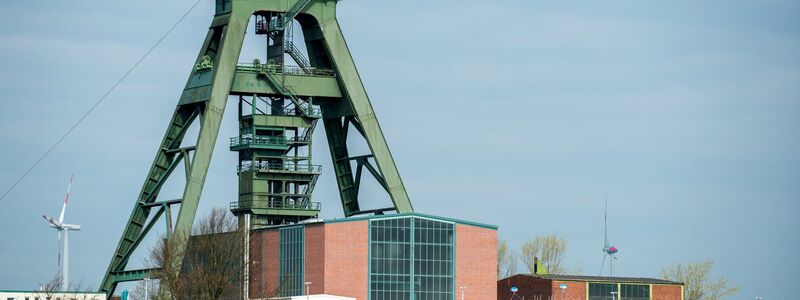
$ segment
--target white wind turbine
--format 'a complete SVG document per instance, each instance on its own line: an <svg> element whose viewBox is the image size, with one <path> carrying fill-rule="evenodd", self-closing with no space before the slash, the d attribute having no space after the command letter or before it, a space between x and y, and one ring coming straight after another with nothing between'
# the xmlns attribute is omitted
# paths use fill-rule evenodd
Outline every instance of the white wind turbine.
<svg viewBox="0 0 800 300"><path fill-rule="evenodd" d="M608 240L607 221L607 198L605 202L604 223L604 245L602 251L604 252L603 257L603 261L601 265L601 276L602 274L602 270L604 266L605 261L608 256L609 260L609 276L613 276L613 261L617 259L616 254L619 250L615 246L611 245Z"/></svg>
<svg viewBox="0 0 800 300"><path fill-rule="evenodd" d="M61 251L59 248L59 264L61 267L61 277L62 275L61 287L62 291L67 291L69 287L69 279L68 275L69 267L69 258L68 260L69 252L68 233L70 230L79 231L81 226L79 225L64 223L65 209L70 196L70 190L73 177L72 175L70 179L59 219L55 220L44 215L43 218L49 222L49 226L56 229L58 232L58 237L61 242L60 246L63 250L63 264L61 260Z"/></svg>

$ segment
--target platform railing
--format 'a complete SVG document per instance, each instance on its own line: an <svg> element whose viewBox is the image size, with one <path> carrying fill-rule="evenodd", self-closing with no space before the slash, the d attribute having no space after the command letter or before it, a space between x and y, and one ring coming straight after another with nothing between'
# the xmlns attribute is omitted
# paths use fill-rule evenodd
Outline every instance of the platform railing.
<svg viewBox="0 0 800 300"><path fill-rule="evenodd" d="M293 138L288 139L285 137L258 137L260 136L252 137L246 137L239 136L230 138L230 147L250 145L285 145L295 139Z"/></svg>
<svg viewBox="0 0 800 300"><path fill-rule="evenodd" d="M237 71L246 72L253 72L257 73L264 72L268 72L272 74L281 74L303 76L332 77L335 77L335 72L330 69L323 69L310 67L304 68L297 66L287 66L263 64L245 63L238 63L236 69Z"/></svg>
<svg viewBox="0 0 800 300"><path fill-rule="evenodd" d="M312 210L320 211L321 207L321 203L317 202L294 200L250 200L246 201L230 202L230 210L243 209L283 209Z"/></svg>
<svg viewBox="0 0 800 300"><path fill-rule="evenodd" d="M317 174L322 170L320 165L303 164L285 163L275 163L259 162L253 163L247 162L242 165L237 166L237 172L252 171L262 171L266 172L273 171L283 171L292 172L309 173L313 173Z"/></svg>

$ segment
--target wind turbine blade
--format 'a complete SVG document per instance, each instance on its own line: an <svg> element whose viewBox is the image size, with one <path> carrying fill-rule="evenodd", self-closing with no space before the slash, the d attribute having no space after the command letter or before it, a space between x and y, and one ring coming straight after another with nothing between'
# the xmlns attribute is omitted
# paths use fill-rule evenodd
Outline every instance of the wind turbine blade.
<svg viewBox="0 0 800 300"><path fill-rule="evenodd" d="M66 206L70 196L70 192L71 186L73 179L74 175L71 175L68 185L67 191L65 196L64 201L59 219L59 223L63 223L63 222L65 211Z"/></svg>
<svg viewBox="0 0 800 300"><path fill-rule="evenodd" d="M602 271L604 267L604 265L606 258L607 254L604 253L601 265L600 272L599 276L602 276Z"/></svg>
<svg viewBox="0 0 800 300"><path fill-rule="evenodd" d="M604 247L608 247L609 245L607 231L607 197L605 200L604 220Z"/></svg>
<svg viewBox="0 0 800 300"><path fill-rule="evenodd" d="M47 221L53 226L57 228L61 227L60 226L60 224L59 224L52 218L47 217L46 215L42 215L43 218Z"/></svg>

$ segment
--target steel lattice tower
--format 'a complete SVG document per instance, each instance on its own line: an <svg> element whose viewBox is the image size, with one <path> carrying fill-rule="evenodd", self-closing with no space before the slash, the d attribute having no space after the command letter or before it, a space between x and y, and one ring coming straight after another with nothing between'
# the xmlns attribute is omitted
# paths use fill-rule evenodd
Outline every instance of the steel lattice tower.
<svg viewBox="0 0 800 300"><path fill-rule="evenodd" d="M263 226L296 222L318 216L320 204L311 201L311 194L321 170L311 158L312 134L319 120L324 126L345 216L392 211L402 213L414 211L383 135L336 18L336 0L216 0L216 11L200 52L167 129L101 285L100 291L111 295L119 282L140 280L150 275L151 269L127 270L126 266L131 256L161 216L166 215L168 238L178 239L183 248L190 233L227 102L230 97L238 99L239 134L230 140L230 150L238 152L239 196L230 209L250 226ZM361 210L358 197L362 174L365 168L387 192L393 203L391 207L372 210ZM237 64L250 18L255 18L254 33L268 40L267 57L244 64ZM160 199L158 191L182 162L186 176L183 196L178 199ZM346 138L351 128L357 131L369 147L368 155L350 156ZM308 58L292 43L291 28L295 19L302 29ZM188 128L195 122L199 122L199 133L194 146L181 146ZM172 227L172 205L179 205L177 221ZM292 68L283 62L287 53L298 66Z"/></svg>

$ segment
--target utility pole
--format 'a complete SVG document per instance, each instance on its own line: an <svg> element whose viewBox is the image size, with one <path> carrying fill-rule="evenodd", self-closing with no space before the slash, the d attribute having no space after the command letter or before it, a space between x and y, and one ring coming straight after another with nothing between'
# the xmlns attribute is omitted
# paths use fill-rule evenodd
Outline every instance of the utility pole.
<svg viewBox="0 0 800 300"><path fill-rule="evenodd" d="M310 284L311 286L312 282L305 282L306 292L306 296L307 296L306 298L307 300L310 299Z"/></svg>
<svg viewBox="0 0 800 300"><path fill-rule="evenodd" d="M145 286L145 293L144 298L145 300L149 300L149 288L148 290L150 278L149 277L145 277L147 278L144 278Z"/></svg>
<svg viewBox="0 0 800 300"><path fill-rule="evenodd" d="M464 300L464 292L465 294L464 290L468 287L462 286L460 287L461 293L461 300Z"/></svg>

